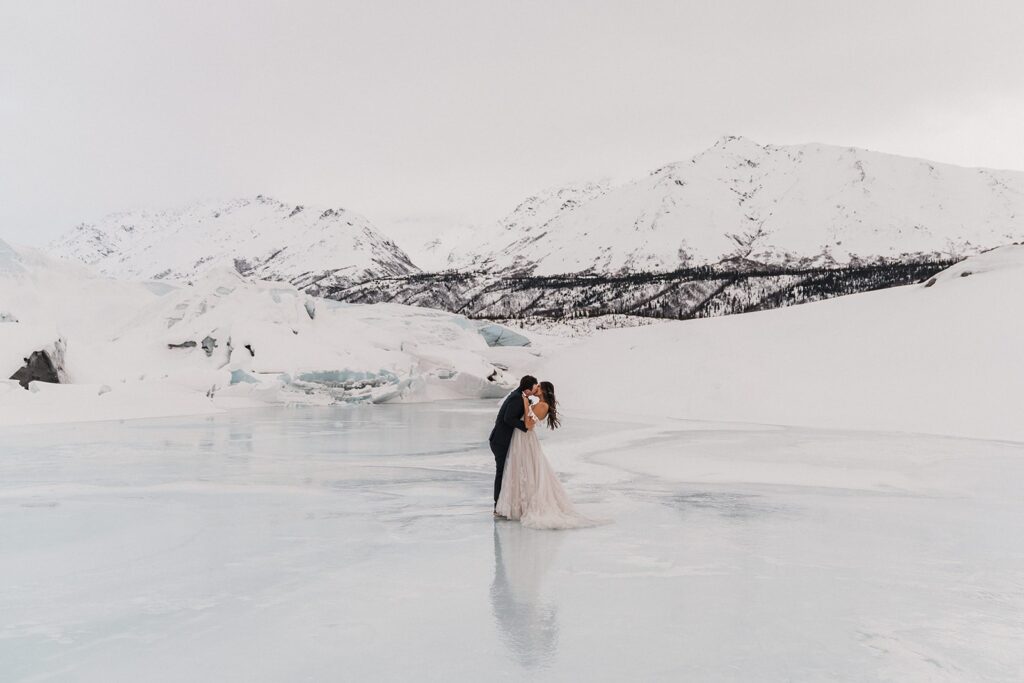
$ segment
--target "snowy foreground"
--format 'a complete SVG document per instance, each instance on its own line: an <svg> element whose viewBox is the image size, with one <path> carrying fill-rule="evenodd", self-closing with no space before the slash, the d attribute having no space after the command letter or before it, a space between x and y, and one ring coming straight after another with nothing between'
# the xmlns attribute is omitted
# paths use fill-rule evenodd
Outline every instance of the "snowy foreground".
<svg viewBox="0 0 1024 683"><path fill-rule="evenodd" d="M760 680L1016 681L1024 677L1024 444L936 437L658 420L586 420L567 410L565 430L541 435L550 457L585 512L615 518L611 526L567 532L532 531L490 518L489 486L494 463L484 444L495 401L465 401L426 404L241 410L211 416L5 428L0 475L0 658L3 681L652 680Z"/></svg>
<svg viewBox="0 0 1024 683"><path fill-rule="evenodd" d="M930 282L762 312L601 332L580 343L548 355L539 371L581 410L614 410L619 413L837 428L904 431L1024 441L1024 245L1002 247L962 261L940 273Z"/></svg>

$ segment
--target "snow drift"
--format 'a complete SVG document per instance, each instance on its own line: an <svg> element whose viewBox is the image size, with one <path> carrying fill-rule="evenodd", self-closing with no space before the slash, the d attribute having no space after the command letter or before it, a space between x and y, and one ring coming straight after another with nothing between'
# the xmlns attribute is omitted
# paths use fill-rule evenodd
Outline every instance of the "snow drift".
<svg viewBox="0 0 1024 683"><path fill-rule="evenodd" d="M557 384L567 412L590 411L839 428L909 431L1024 441L1024 398L1024 246L1006 246L963 261L926 283L771 311L602 332L548 358L540 374Z"/></svg>

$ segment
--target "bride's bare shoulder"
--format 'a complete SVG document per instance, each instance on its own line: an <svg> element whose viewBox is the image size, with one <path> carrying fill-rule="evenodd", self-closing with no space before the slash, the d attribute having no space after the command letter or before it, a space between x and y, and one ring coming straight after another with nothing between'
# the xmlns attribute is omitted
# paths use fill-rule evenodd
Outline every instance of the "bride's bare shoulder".
<svg viewBox="0 0 1024 683"><path fill-rule="evenodd" d="M542 401L533 406L533 411L538 417L542 417L547 414L549 408L546 402Z"/></svg>

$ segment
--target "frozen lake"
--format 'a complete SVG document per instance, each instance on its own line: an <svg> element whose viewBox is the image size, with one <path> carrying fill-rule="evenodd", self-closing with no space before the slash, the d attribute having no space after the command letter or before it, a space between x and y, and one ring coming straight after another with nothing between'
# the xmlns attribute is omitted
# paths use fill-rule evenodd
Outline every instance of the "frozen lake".
<svg viewBox="0 0 1024 683"><path fill-rule="evenodd" d="M626 423L575 419L567 409L565 430L542 434L549 457L585 513L616 520L609 527L559 532L529 530L490 518L493 461L485 442L495 407L493 402L241 411L210 417L13 428L0 430L0 679L5 681L666 680L1022 680L1024 671L1024 445L929 437L676 422Z"/></svg>

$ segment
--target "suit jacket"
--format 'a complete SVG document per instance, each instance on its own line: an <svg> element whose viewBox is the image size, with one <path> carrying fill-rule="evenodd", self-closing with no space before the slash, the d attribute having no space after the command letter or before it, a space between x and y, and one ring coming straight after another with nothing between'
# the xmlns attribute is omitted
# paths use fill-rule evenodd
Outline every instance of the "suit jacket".
<svg viewBox="0 0 1024 683"><path fill-rule="evenodd" d="M525 412L523 404L522 392L517 389L506 398L499 409L489 440L493 453L507 453L515 429L519 429L525 432L528 431L523 420Z"/></svg>

